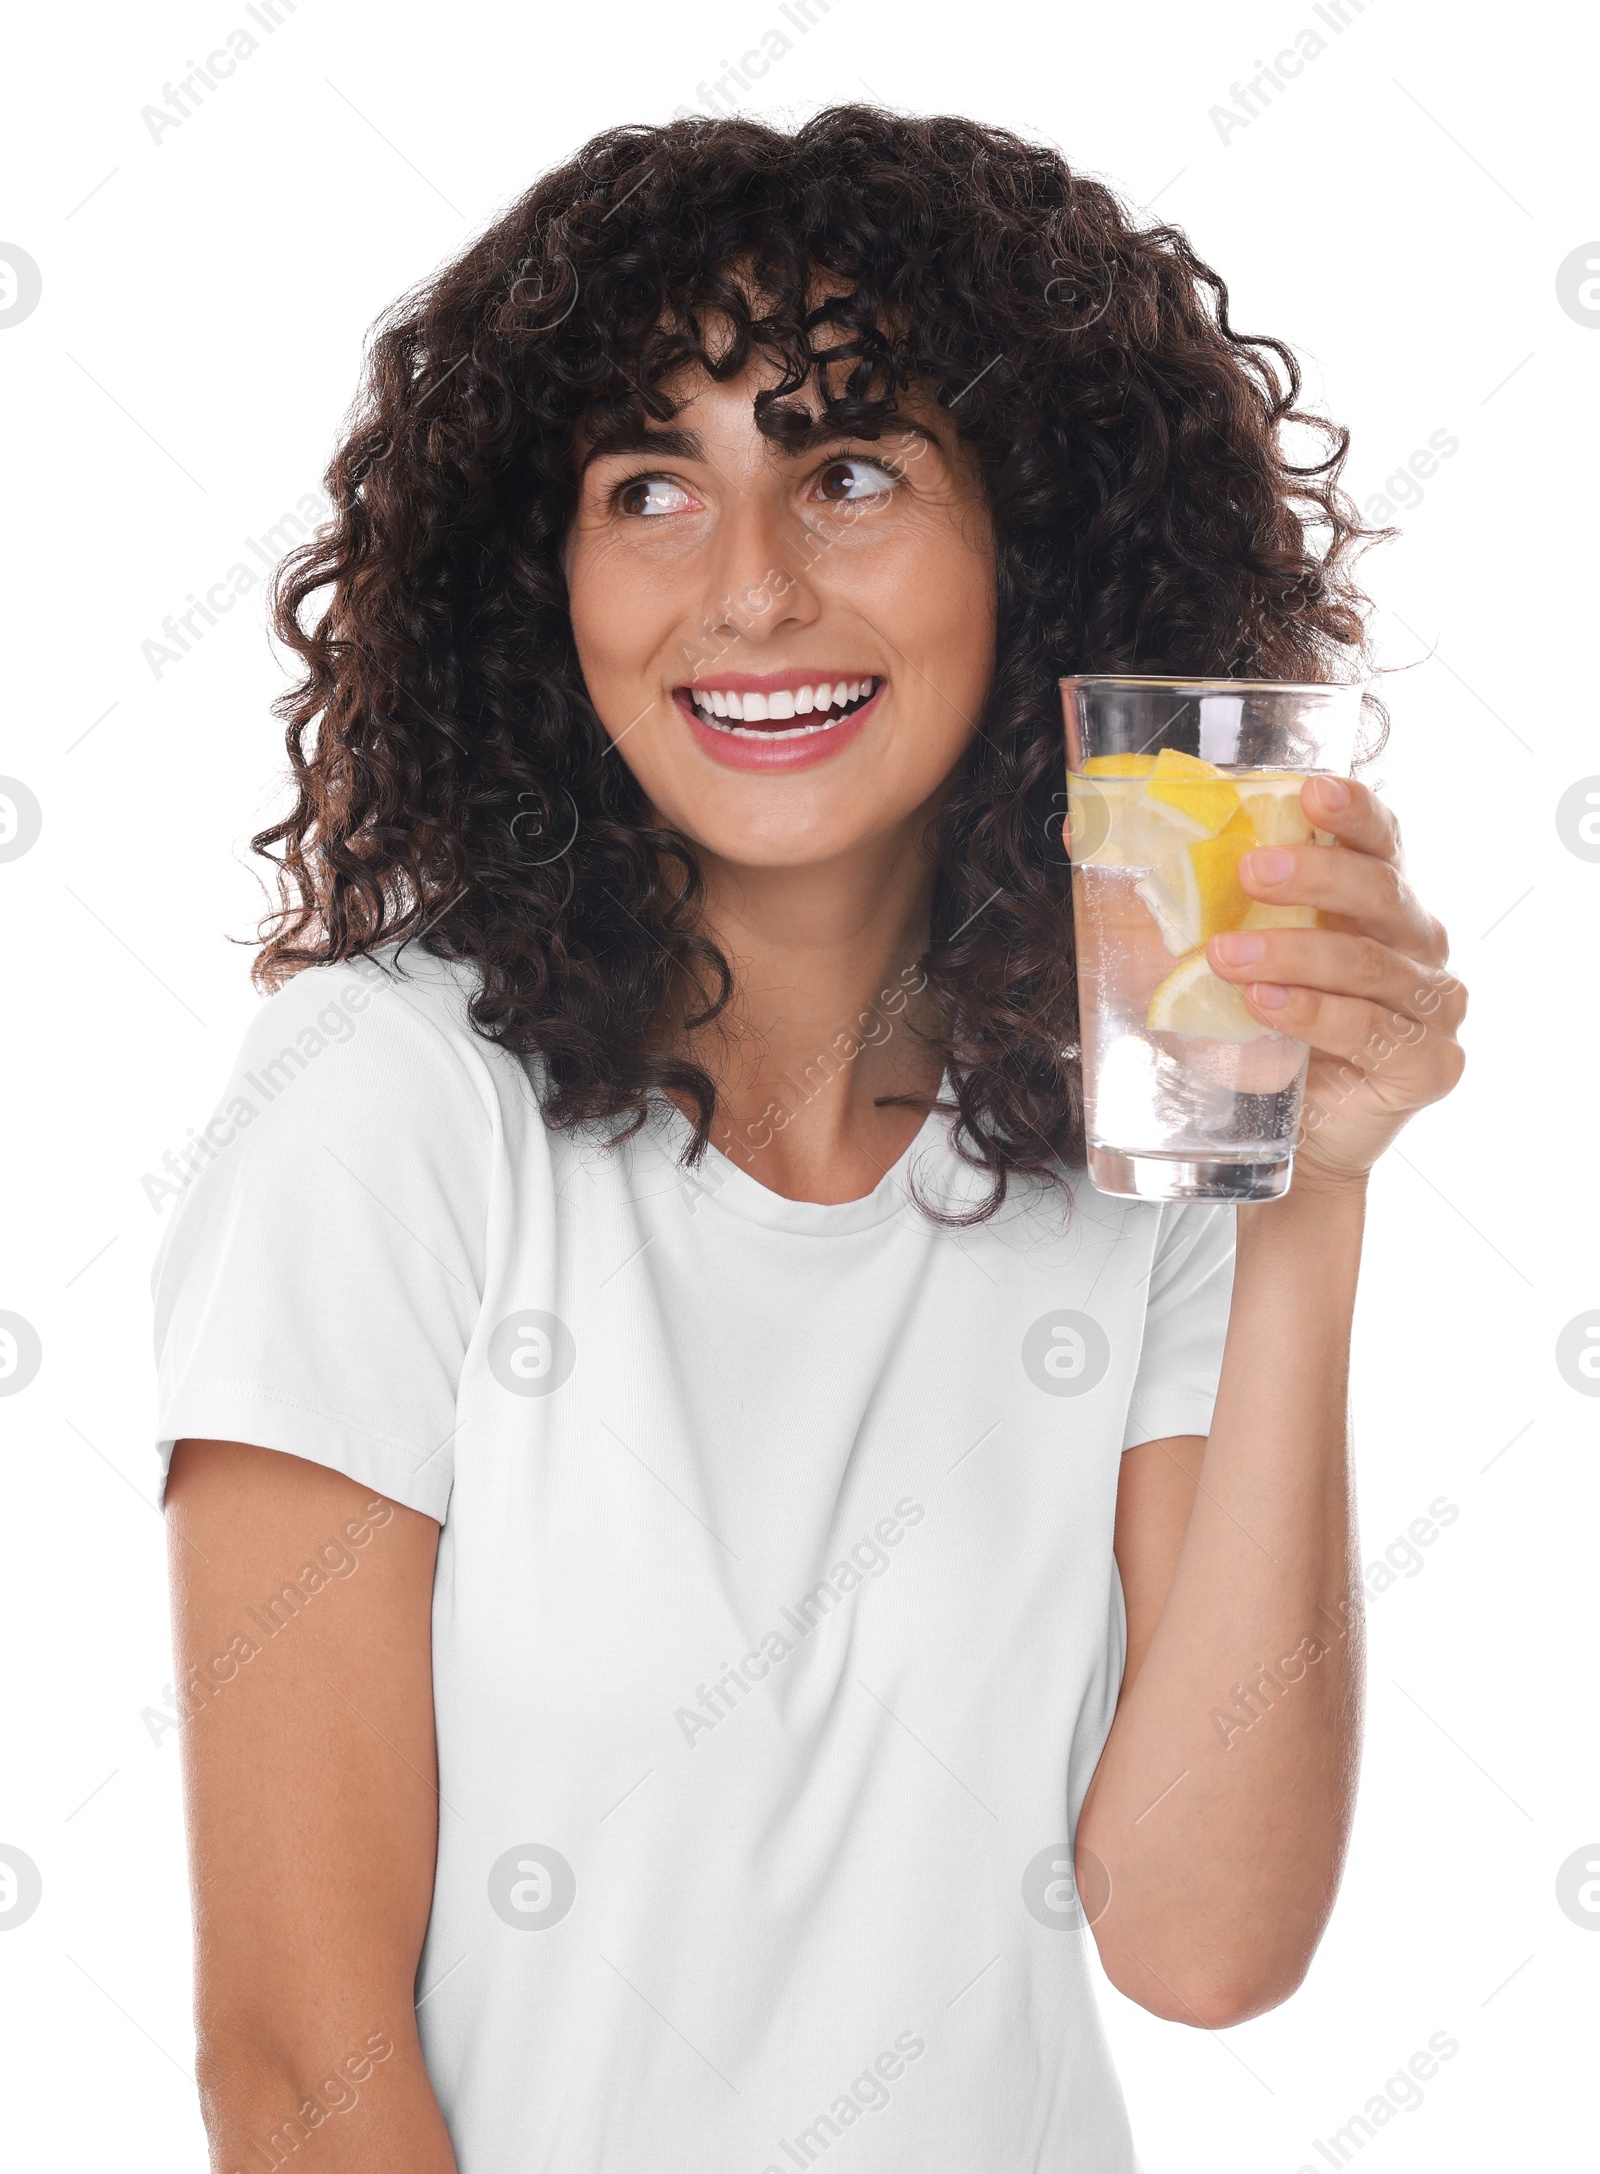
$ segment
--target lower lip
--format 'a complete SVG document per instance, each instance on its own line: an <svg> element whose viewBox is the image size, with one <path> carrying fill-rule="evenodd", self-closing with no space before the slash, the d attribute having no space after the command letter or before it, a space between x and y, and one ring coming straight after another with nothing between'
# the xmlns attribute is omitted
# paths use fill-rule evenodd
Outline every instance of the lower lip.
<svg viewBox="0 0 1600 2174"><path fill-rule="evenodd" d="M842 751L874 716L888 682L882 680L872 696L845 719L823 731L804 734L746 737L715 729L705 721L690 697L680 689L673 695L699 746L710 758L723 766L745 771L784 772L814 767Z"/></svg>

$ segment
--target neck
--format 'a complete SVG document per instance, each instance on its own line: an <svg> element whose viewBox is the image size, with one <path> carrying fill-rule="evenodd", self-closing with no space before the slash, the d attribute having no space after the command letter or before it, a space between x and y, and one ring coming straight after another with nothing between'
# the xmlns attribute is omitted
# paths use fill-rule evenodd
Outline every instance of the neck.
<svg viewBox="0 0 1600 2174"><path fill-rule="evenodd" d="M883 1095L936 1093L942 1064L916 1030L929 1014L918 963L927 946L934 869L920 843L921 826L869 843L835 864L752 868L701 856L708 893L702 926L732 964L737 990L728 1012L709 1029L681 1036L681 1047L712 1074L720 1096L713 1143L770 1189L793 1199L841 1201L865 1196L916 1135L923 1112L877 1105Z"/></svg>

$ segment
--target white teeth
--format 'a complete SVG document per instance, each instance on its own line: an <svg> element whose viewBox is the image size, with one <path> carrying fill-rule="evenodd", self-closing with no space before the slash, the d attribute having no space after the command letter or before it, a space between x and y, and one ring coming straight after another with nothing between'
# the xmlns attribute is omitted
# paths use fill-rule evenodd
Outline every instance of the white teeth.
<svg viewBox="0 0 1600 2174"><path fill-rule="evenodd" d="M792 727L787 733L749 733L740 735L753 738L793 737L832 729L841 719L827 714L875 693L882 682L870 676L862 679L763 693L694 688L688 690L695 707L710 720L724 719L753 723L817 714L823 721L812 725ZM738 733L738 725L731 723L724 728Z"/></svg>

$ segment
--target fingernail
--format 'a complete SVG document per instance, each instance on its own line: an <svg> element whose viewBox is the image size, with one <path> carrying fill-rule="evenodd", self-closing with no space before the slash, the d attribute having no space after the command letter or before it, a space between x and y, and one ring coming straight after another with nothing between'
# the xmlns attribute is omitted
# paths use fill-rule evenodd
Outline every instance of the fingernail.
<svg viewBox="0 0 1600 2174"><path fill-rule="evenodd" d="M1262 1008L1275 1009L1286 1005L1290 998L1291 991L1283 985L1267 983L1251 984L1250 993L1254 1001Z"/></svg>
<svg viewBox="0 0 1600 2174"><path fill-rule="evenodd" d="M1253 850L1243 857L1243 872L1249 879L1268 884L1281 882L1291 874L1294 864L1292 857L1284 852L1269 848Z"/></svg>
<svg viewBox="0 0 1600 2174"><path fill-rule="evenodd" d="M1323 805L1330 810L1340 810L1349 804L1351 796L1346 784L1334 777L1320 776L1315 781L1318 795Z"/></svg>
<svg viewBox="0 0 1600 2174"><path fill-rule="evenodd" d="M1217 957L1232 965L1245 965L1261 958L1265 950L1264 940L1259 934L1234 932L1219 934L1214 940Z"/></svg>

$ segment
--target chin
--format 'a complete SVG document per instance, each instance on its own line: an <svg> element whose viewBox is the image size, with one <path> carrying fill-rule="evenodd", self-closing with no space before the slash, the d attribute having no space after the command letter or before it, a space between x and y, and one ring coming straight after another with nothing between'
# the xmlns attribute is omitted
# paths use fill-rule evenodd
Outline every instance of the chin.
<svg viewBox="0 0 1600 2174"><path fill-rule="evenodd" d="M673 821L702 852L728 865L753 869L800 870L844 859L895 827L895 813L887 813L881 824L863 825L860 808L842 809L813 820L796 821L793 810L771 810L767 821L754 810L733 814L689 806Z"/></svg>

